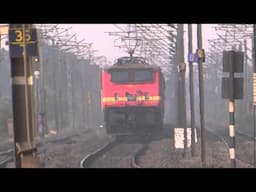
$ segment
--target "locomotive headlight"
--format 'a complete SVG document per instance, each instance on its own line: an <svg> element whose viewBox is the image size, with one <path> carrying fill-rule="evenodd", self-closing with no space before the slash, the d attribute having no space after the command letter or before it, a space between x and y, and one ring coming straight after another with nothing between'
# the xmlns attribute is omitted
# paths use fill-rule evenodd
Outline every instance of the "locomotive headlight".
<svg viewBox="0 0 256 192"><path fill-rule="evenodd" d="M145 100L149 100L149 95L146 91L144 94L145 98Z"/></svg>
<svg viewBox="0 0 256 192"><path fill-rule="evenodd" d="M115 93L114 96L116 101L117 101L119 97L117 93Z"/></svg>

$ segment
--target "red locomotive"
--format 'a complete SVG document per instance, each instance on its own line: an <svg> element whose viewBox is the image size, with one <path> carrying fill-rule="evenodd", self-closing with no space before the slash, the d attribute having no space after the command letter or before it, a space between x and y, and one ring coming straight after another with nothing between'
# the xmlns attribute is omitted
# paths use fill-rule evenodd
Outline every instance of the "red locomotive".
<svg viewBox="0 0 256 192"><path fill-rule="evenodd" d="M102 70L101 81L101 99L102 109L104 113L104 118L106 130L108 134L117 134L134 133L138 131L144 131L149 128L158 129L163 126L164 106L164 92L165 88L163 75L159 66L155 66L148 64L144 58L140 57L123 57L118 59L116 63L112 66Z"/></svg>

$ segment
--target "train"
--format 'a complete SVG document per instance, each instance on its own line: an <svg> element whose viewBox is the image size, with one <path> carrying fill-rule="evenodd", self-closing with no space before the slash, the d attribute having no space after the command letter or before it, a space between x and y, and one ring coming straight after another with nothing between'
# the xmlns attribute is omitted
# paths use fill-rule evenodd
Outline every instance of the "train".
<svg viewBox="0 0 256 192"><path fill-rule="evenodd" d="M153 130L162 129L163 125L164 109L164 102L165 82L163 74L160 67L155 65L149 64L145 58L141 57L119 57L112 66L106 67L103 68L101 74L101 105L104 116L104 123L107 134L115 135L119 134L133 134L141 132L141 133Z"/></svg>

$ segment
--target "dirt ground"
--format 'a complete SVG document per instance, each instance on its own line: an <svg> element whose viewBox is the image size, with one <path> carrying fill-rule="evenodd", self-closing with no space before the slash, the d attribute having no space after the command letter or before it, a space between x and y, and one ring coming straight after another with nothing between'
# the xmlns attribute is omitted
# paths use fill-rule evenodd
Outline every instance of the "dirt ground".
<svg viewBox="0 0 256 192"><path fill-rule="evenodd" d="M106 135L103 129L87 130L71 130L67 129L56 135L52 134L42 139L37 138L39 157L41 163L39 168L80 168L80 161L88 154L105 145L114 138ZM200 141L196 144L196 153L195 157L192 157L190 147L187 151L185 159L183 156L183 149L174 149L174 141L172 135L168 135L169 130L167 130L167 134L163 137L152 141L143 155L139 157L139 163L142 167L149 168L201 168ZM230 168L230 163L228 154L228 150L224 144L217 138L207 133L206 138L206 168ZM113 157L109 157L109 161L103 158L102 157L103 162L111 162L119 163L111 160L121 158L123 152L130 160L130 156L124 151L120 153L113 150ZM1 140L0 145L1 150L3 150L12 147L13 143L8 142L8 140ZM248 164L237 161L237 168L246 168L250 167ZM112 165L107 166L101 163L103 167L123 167L120 162L120 166ZM125 146L131 151L137 145L131 144L131 146ZM8 163L7 168L14 168L14 163ZM239 146L238 149L242 149Z"/></svg>
<svg viewBox="0 0 256 192"><path fill-rule="evenodd" d="M176 149L174 146L174 141L172 136L169 138L165 138L158 141L153 142L150 144L148 149L143 156L139 159L141 165L146 168L202 168L201 159L201 148L200 141L196 144L195 151L196 152L194 157L192 157L191 152L191 148L187 148L186 157L184 157L184 153L183 149ZM206 164L205 168L230 168L230 163L228 150L224 143L222 142L216 137L208 133L206 135ZM248 164L243 162L237 161L237 168L247 168L252 167Z"/></svg>
<svg viewBox="0 0 256 192"><path fill-rule="evenodd" d="M39 153L38 157L40 160L40 168L80 168L80 162L85 155L95 150L104 145L111 140L111 137L105 135L104 131L99 129L95 130L70 130L66 129L68 130L63 130L60 134L56 135L50 135L44 139L37 138L37 149ZM15 163L10 163L6 166L9 168L13 168Z"/></svg>

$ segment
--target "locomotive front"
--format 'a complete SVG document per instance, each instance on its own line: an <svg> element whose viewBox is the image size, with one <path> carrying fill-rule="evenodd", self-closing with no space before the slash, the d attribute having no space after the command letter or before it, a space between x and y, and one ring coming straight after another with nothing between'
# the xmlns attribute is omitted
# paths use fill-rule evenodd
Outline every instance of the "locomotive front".
<svg viewBox="0 0 256 192"><path fill-rule="evenodd" d="M116 134L133 133L139 131L145 131L145 129L154 128L162 128L163 118L164 82L160 67L150 65L146 63L144 58L136 57L132 58L128 57L119 58L116 64L109 68L103 69L102 73L101 84L102 85L101 96L102 109L104 112L104 119L107 133L112 134Z"/></svg>

